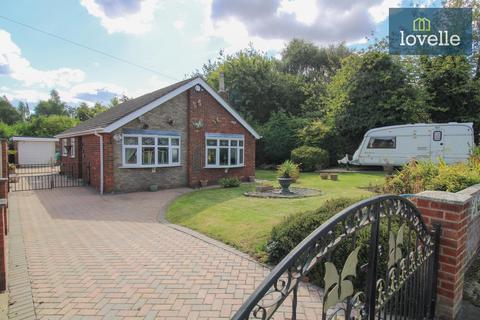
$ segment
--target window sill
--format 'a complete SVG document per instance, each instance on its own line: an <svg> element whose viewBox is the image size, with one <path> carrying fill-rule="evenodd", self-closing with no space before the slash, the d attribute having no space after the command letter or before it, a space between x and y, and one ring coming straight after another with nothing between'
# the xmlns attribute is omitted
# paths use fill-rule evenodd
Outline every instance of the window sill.
<svg viewBox="0 0 480 320"><path fill-rule="evenodd" d="M119 169L143 169L162 168L167 168L176 167L180 167L183 165L181 164L173 164L171 165L162 165L144 166L140 166L136 165L134 166L130 166L124 165L117 168Z"/></svg>
<svg viewBox="0 0 480 320"><path fill-rule="evenodd" d="M204 169L225 169L236 168L240 168L245 167L244 163L243 165L231 166L205 166Z"/></svg>

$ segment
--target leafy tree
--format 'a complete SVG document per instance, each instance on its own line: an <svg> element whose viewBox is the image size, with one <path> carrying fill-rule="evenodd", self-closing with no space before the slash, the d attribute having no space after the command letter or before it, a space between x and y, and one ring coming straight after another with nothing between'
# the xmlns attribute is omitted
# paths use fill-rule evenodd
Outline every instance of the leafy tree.
<svg viewBox="0 0 480 320"><path fill-rule="evenodd" d="M36 116L62 115L69 115L69 109L66 103L61 101L58 91L52 89L50 93L50 98L46 101L39 101L35 109Z"/></svg>
<svg viewBox="0 0 480 320"><path fill-rule="evenodd" d="M299 143L306 146L315 147L327 150L330 156L330 164L335 165L338 159L342 158L345 154L344 145L344 139L340 136L338 132L334 127L326 125L324 121L320 120L314 120L299 129L298 134Z"/></svg>
<svg viewBox="0 0 480 320"><path fill-rule="evenodd" d="M20 101L17 108L20 115L21 116L21 120L24 121L28 120L30 117L30 109L28 104L29 103Z"/></svg>
<svg viewBox="0 0 480 320"><path fill-rule="evenodd" d="M475 79L480 79L480 25L478 22L480 18L480 0L448 0L444 2L444 6L452 8L472 8L472 32L473 30L472 39L473 41L472 46L473 50L472 55L468 57L469 61L473 67L475 75Z"/></svg>
<svg viewBox="0 0 480 320"><path fill-rule="evenodd" d="M311 42L299 39L292 39L283 50L281 62L284 70L289 73L301 75L310 80L316 80L329 81L331 78L341 66L341 60L351 54L350 50L343 44L337 45L333 45L326 47L319 47Z"/></svg>
<svg viewBox="0 0 480 320"><path fill-rule="evenodd" d="M17 109L13 106L11 104L8 99L4 96L0 98L0 121L8 125L9 125L21 120L21 117Z"/></svg>
<svg viewBox="0 0 480 320"><path fill-rule="evenodd" d="M75 118L76 118L81 121L84 121L88 119L92 118L98 114L108 110L109 106L105 106L98 102L92 107L90 107L84 102L83 102L76 108L75 113Z"/></svg>
<svg viewBox="0 0 480 320"><path fill-rule="evenodd" d="M427 101L432 110L431 117L434 122L467 121L479 121L480 107L479 95L480 93L478 82L472 79L472 74L470 65L466 57L460 56L443 56L439 57L422 57L420 67L421 67L420 74L421 83L427 95Z"/></svg>
<svg viewBox="0 0 480 320"><path fill-rule="evenodd" d="M116 96L111 99L109 105L109 107L119 105L117 104L123 103L131 99L131 98L125 95L121 95L120 97Z"/></svg>
<svg viewBox="0 0 480 320"><path fill-rule="evenodd" d="M299 39L292 39L282 52L281 65L283 71L302 77L304 82L302 88L305 99L301 106L301 112L304 116L316 118L324 116L325 108L325 93L326 85L341 66L341 61L346 57L352 53L343 43L339 45L332 45L328 47L319 47L311 42Z"/></svg>
<svg viewBox="0 0 480 320"><path fill-rule="evenodd" d="M327 88L326 100L328 111L326 118L327 125L332 126L344 140L344 151L349 152L354 151L366 131L371 128L389 125L428 120L423 110L425 106L419 102L417 90L409 82L406 73L401 64L386 53L378 52L369 52L362 55L351 56L345 59L342 67L336 74Z"/></svg>
<svg viewBox="0 0 480 320"><path fill-rule="evenodd" d="M257 163L280 163L289 158L292 150L296 148L299 144L296 132L305 124L305 120L289 116L282 112L274 112L271 116L267 123L260 127L259 132L262 136L262 138L259 142L257 150Z"/></svg>
<svg viewBox="0 0 480 320"><path fill-rule="evenodd" d="M64 115L54 115L50 116L37 116L32 118L29 122L24 122L18 123L12 128L20 135L27 136L50 137L60 133L78 124L78 120Z"/></svg>
<svg viewBox="0 0 480 320"><path fill-rule="evenodd" d="M16 133L13 127L0 121L0 138L9 138L15 135L16 135Z"/></svg>
<svg viewBox="0 0 480 320"><path fill-rule="evenodd" d="M269 118L272 113L282 111L292 115L298 115L302 112L300 107L305 98L302 88L303 83L302 79L294 75L284 73L279 70L279 65L277 60L255 50L251 48L238 52L237 54L225 57L224 61L218 62L212 66L203 66L208 73L204 75L212 86L218 88L218 80L220 72L225 73L225 85L228 90L230 103L245 117L250 120L254 120L260 123L265 123Z"/></svg>

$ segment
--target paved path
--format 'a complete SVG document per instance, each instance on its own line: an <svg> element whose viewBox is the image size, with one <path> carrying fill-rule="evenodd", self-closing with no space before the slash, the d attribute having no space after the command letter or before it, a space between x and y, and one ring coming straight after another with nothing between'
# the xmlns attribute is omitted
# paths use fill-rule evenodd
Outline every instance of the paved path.
<svg viewBox="0 0 480 320"><path fill-rule="evenodd" d="M10 282L11 297L9 315L11 319L120 319L228 319L268 273L268 269L238 251L188 230L157 222L158 215L166 204L187 189L177 189L152 193L137 193L101 196L86 188L65 188L31 192L16 192L10 194L11 236L10 242L11 270L15 275ZM314 288L305 286L300 289L299 319L320 317L319 295ZM275 319L286 318L281 311Z"/></svg>

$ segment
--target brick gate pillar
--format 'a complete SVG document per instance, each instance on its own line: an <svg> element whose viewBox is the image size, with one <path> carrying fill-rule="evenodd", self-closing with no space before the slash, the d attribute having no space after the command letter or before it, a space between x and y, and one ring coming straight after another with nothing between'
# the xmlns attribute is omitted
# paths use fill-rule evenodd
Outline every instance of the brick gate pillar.
<svg viewBox="0 0 480 320"><path fill-rule="evenodd" d="M475 186L456 193L437 191L427 191L417 194L412 200L417 206L422 215L423 220L431 230L432 225L437 223L441 225L438 277L436 318L448 320L457 319L461 308L463 293L465 269L480 244L480 223L479 205L480 193L480 185Z"/></svg>

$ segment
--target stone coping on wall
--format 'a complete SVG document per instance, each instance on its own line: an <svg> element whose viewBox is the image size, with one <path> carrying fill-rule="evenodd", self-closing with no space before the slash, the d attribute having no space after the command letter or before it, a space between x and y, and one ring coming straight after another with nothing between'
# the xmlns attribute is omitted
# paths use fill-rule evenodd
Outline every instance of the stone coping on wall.
<svg viewBox="0 0 480 320"><path fill-rule="evenodd" d="M467 204L475 193L480 192L480 183L455 193L451 192L443 191L424 191L419 193L414 196L418 199L429 200L433 200L446 203L457 205L463 205Z"/></svg>

